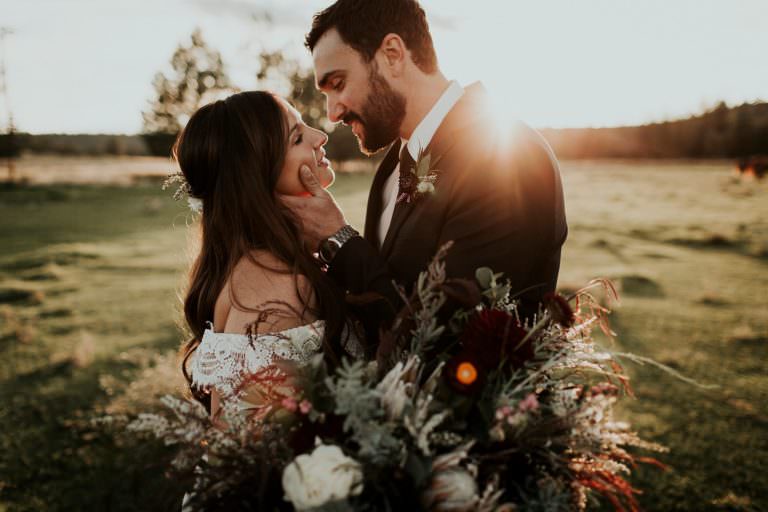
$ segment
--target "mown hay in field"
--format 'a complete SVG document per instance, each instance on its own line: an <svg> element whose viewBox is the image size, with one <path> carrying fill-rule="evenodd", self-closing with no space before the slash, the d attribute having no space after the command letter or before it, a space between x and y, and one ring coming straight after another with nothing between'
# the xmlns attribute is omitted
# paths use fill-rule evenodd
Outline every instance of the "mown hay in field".
<svg viewBox="0 0 768 512"><path fill-rule="evenodd" d="M763 345L768 343L768 334L755 331L750 325L743 324L736 326L726 340L730 343L745 345Z"/></svg>
<svg viewBox="0 0 768 512"><path fill-rule="evenodd" d="M30 344L35 338L37 334L37 330L33 326L26 324L17 324L14 328L12 332L12 336L20 343L25 344Z"/></svg>
<svg viewBox="0 0 768 512"><path fill-rule="evenodd" d="M54 263L50 263L41 267L37 267L31 270L23 271L18 274L18 278L24 281L57 281L61 279L63 274L61 267Z"/></svg>
<svg viewBox="0 0 768 512"><path fill-rule="evenodd" d="M622 249L624 248L624 244L619 244L612 241L607 240L603 238L597 238L590 243L590 247L597 249L603 250L621 260L625 260L626 259L622 253Z"/></svg>
<svg viewBox="0 0 768 512"><path fill-rule="evenodd" d="M671 255L664 254L657 252L647 252L642 254L641 255L641 256L646 258L660 260L669 260L674 259Z"/></svg>
<svg viewBox="0 0 768 512"><path fill-rule="evenodd" d="M0 288L0 303L11 304L35 305L40 304L44 301L45 297L44 293L40 290L12 287L7 287L5 288Z"/></svg>
<svg viewBox="0 0 768 512"><path fill-rule="evenodd" d="M55 308L57 309L44 310L38 313L38 318L42 319L55 318L60 318L65 317L72 316L73 310L69 308Z"/></svg>
<svg viewBox="0 0 768 512"><path fill-rule="evenodd" d="M80 250L58 251L56 252L45 252L41 251L30 254L24 254L3 262L0 269L11 272L18 271L25 271L38 269L43 269L51 265L62 266L76 265L84 260L94 260L99 259L99 255Z"/></svg>
<svg viewBox="0 0 768 512"><path fill-rule="evenodd" d="M741 245L738 241L718 233L712 233L701 237L681 237L671 238L665 241L673 244L686 246L696 248L729 248Z"/></svg>
<svg viewBox="0 0 768 512"><path fill-rule="evenodd" d="M629 274L618 277L617 282L618 282L621 294L630 296L645 297L651 297L656 298L664 296L663 288L657 282L650 278L639 274Z"/></svg>
<svg viewBox="0 0 768 512"><path fill-rule="evenodd" d="M16 313L11 306L7 305L0 305L0 317L5 325L6 325L16 319L17 316Z"/></svg>
<svg viewBox="0 0 768 512"><path fill-rule="evenodd" d="M715 292L708 292L703 294L698 298L696 302L703 305L712 306L722 306L730 303L720 295Z"/></svg>

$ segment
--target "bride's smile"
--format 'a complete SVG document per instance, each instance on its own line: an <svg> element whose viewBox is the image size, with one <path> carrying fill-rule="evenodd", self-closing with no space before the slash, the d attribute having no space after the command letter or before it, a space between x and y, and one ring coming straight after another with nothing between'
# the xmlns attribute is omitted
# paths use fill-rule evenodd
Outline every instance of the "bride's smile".
<svg viewBox="0 0 768 512"><path fill-rule="evenodd" d="M303 122L301 115L297 110L285 101L279 100L285 110L288 123L288 134L287 149L281 173L275 190L278 194L289 195L306 195L307 193L299 177L300 168L306 164L317 178L322 187L326 188L334 182L335 175L327 158L324 147L328 140L328 136L322 131L310 127Z"/></svg>

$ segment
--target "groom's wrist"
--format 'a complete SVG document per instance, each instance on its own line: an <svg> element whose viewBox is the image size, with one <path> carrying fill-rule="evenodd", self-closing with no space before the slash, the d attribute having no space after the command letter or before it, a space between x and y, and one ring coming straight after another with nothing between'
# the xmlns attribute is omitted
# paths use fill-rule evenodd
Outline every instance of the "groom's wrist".
<svg viewBox="0 0 768 512"><path fill-rule="evenodd" d="M318 249L318 259L326 265L330 265L338 252L350 239L361 236L350 224L346 224L333 234L320 242Z"/></svg>

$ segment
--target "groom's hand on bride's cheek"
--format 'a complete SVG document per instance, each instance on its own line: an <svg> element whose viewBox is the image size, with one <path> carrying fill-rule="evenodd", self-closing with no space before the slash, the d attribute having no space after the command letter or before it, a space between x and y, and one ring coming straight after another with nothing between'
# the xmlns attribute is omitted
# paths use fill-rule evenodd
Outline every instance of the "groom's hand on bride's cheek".
<svg viewBox="0 0 768 512"><path fill-rule="evenodd" d="M330 193L324 189L308 166L302 166L300 170L300 178L309 195L302 197L280 195L279 198L283 204L293 212L296 217L300 220L304 238L310 248L316 250L320 242L335 233L347 223L341 210Z"/></svg>

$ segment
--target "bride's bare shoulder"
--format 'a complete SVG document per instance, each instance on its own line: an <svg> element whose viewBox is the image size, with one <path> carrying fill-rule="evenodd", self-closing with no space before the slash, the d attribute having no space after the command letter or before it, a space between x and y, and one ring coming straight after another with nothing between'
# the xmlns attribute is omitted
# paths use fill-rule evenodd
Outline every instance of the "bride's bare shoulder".
<svg viewBox="0 0 768 512"><path fill-rule="evenodd" d="M264 324L258 328L259 332L278 331L302 325L316 319L307 316L306 305L312 306L312 288L306 276L294 274L290 267L272 254L265 251L253 251L248 255L243 257L236 265L224 291L228 293L230 308L225 328L227 332L245 332L247 326L257 320L263 312L274 311L267 315Z"/></svg>

